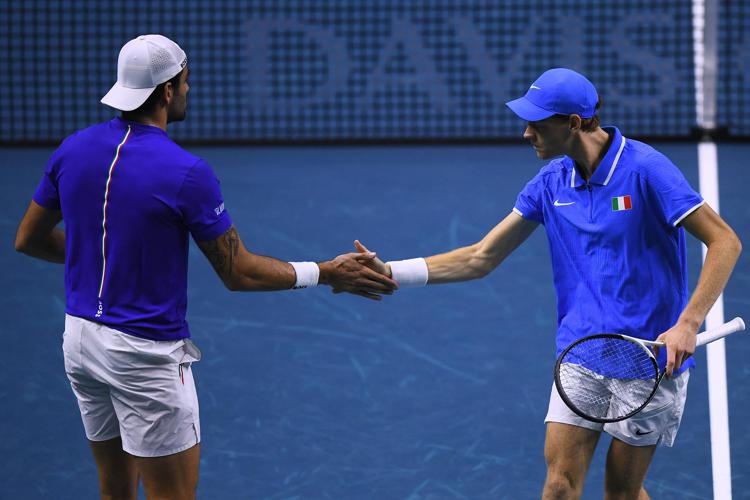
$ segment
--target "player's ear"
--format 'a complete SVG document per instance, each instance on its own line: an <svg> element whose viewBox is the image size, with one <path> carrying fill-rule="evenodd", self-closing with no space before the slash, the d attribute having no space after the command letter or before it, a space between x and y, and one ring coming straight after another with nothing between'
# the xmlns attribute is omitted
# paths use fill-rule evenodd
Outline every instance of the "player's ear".
<svg viewBox="0 0 750 500"><path fill-rule="evenodd" d="M582 120L580 116L576 114L571 114L573 115L570 115L568 120L568 124L570 131L575 131L580 130L582 122Z"/></svg>
<svg viewBox="0 0 750 500"><path fill-rule="evenodd" d="M174 95L174 89L171 81L167 81L164 86L163 97L163 99L167 106L169 105Z"/></svg>

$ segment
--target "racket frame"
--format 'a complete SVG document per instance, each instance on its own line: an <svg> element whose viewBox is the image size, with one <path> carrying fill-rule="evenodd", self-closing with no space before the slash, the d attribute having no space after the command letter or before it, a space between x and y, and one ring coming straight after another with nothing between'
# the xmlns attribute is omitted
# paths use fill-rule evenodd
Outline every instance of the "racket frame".
<svg viewBox="0 0 750 500"><path fill-rule="evenodd" d="M599 423L611 423L621 421L631 417L645 408L653 398L665 373L659 370L657 360L648 345L659 345L659 342L647 341L633 337L621 334L609 333L602 333L585 337L574 342L565 349L558 358L555 365L554 374L554 382L559 395L566 405L575 413L579 416L587 420ZM643 404L625 415L614 418L602 418L589 415L579 409L570 399L564 391L562 382L560 379L560 368L567 353L578 345L584 342L590 341L596 339L613 339L624 340L635 344L642 349L647 352L655 370L656 377L653 389Z"/></svg>
<svg viewBox="0 0 750 500"><path fill-rule="evenodd" d="M564 402L574 413L587 420L599 423L609 423L621 421L631 417L644 409L653 398L665 373L659 369L657 361L650 347L665 347L664 342L651 341L614 333L601 333L582 338L572 343L561 353L556 362L554 370L554 382L558 393ZM588 415L577 408L569 399L562 388L559 373L563 358L572 348L581 343L594 338L622 339L638 345L646 351L654 365L658 375L652 391L647 400L638 408L625 416L612 419L605 419ZM696 338L696 347L704 345L727 336L733 333L745 331L745 323L740 316L715 328L698 334Z"/></svg>

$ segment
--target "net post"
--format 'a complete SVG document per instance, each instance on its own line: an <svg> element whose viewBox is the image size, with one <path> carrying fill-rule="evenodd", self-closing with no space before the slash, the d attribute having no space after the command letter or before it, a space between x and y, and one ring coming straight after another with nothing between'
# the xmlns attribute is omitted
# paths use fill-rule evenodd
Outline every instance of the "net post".
<svg viewBox="0 0 750 500"><path fill-rule="evenodd" d="M718 33L719 9L718 0L693 0L693 29L696 112L697 129L709 132L717 130L717 102L716 97L718 77ZM706 139L710 139L711 135L707 134Z"/></svg>

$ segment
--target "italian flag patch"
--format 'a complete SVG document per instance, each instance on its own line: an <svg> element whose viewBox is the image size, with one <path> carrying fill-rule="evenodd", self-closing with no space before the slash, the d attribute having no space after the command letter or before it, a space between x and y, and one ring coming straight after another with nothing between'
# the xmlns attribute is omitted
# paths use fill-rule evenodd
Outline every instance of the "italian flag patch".
<svg viewBox="0 0 750 500"><path fill-rule="evenodd" d="M626 196L614 197L612 199L612 210L615 211L629 210L632 209L631 195L624 195Z"/></svg>

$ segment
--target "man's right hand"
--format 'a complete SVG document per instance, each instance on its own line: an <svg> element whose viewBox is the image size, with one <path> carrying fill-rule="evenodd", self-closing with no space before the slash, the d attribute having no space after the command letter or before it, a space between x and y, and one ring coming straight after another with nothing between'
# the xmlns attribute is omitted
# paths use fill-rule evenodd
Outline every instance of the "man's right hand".
<svg viewBox="0 0 750 500"><path fill-rule="evenodd" d="M386 268L385 264L377 258L375 253L365 250L358 253L352 253L341 255L330 261L319 264L320 272L319 283L331 285L334 293L346 292L375 300L381 300L383 295L390 295L398 288L398 284L385 274Z"/></svg>
<svg viewBox="0 0 750 500"><path fill-rule="evenodd" d="M376 254L365 247L359 240L355 240L354 243L355 249L360 253L357 255L368 255L372 254L372 258L361 261L363 265L367 267L378 274L388 278L392 278L390 266L378 258ZM349 291L335 286L332 289L332 293L337 294ZM391 282L398 286L396 282L391 279Z"/></svg>

